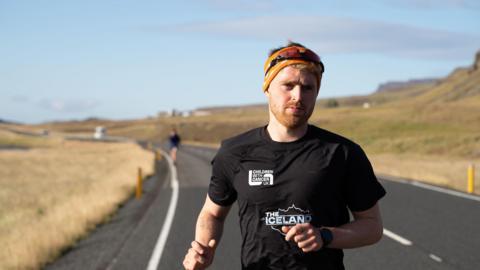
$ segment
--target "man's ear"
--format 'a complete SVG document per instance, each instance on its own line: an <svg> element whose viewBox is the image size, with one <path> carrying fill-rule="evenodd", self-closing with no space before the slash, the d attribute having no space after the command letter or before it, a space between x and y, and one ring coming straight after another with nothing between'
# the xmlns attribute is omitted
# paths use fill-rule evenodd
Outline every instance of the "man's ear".
<svg viewBox="0 0 480 270"><path fill-rule="evenodd" d="M320 75L318 82L319 82L317 93L317 97L318 95L318 94L321 88L323 75Z"/></svg>
<svg viewBox="0 0 480 270"><path fill-rule="evenodd" d="M318 97L320 91L321 85L322 84L321 81L321 76L320 78L319 85L317 89L317 93L316 97Z"/></svg>

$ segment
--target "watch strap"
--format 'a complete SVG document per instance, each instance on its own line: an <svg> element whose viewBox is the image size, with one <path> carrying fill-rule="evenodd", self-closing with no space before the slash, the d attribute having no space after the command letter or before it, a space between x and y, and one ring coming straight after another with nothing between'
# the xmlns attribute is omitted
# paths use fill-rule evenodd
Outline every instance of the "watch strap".
<svg viewBox="0 0 480 270"><path fill-rule="evenodd" d="M323 244L321 249L323 249L328 248L328 247L331 243L333 240L333 234L331 230L327 228L321 228L320 231L320 235L322 239Z"/></svg>

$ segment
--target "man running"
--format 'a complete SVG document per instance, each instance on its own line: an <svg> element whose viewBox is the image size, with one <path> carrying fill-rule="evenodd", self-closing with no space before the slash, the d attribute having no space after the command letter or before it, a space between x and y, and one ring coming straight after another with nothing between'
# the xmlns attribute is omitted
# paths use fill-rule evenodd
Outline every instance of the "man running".
<svg viewBox="0 0 480 270"><path fill-rule="evenodd" d="M174 163L176 163L176 160L178 148L180 144L181 139L177 132L175 128L172 128L171 132L169 136L170 150L170 156Z"/></svg>
<svg viewBox="0 0 480 270"><path fill-rule="evenodd" d="M263 90L268 100L269 110L269 121L267 126L254 129L224 141L213 161L212 175L206 200L197 220L195 238L182 263L186 270L205 269L212 263L215 251L222 234L224 221L232 204L238 201L242 244L241 264L243 270L279 270L344 269L342 249L359 247L376 243L382 238L383 227L378 202L386 193L376 178L370 163L360 146L345 138L309 124L308 120L314 109L325 67L316 53L297 43L289 43L288 45L272 51L265 64ZM349 218L349 210L352 214L353 220Z"/></svg>

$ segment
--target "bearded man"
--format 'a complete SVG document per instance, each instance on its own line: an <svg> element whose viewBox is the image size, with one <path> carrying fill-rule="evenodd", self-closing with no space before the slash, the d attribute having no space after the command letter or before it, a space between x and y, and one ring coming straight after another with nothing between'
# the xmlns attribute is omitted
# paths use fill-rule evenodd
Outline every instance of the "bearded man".
<svg viewBox="0 0 480 270"><path fill-rule="evenodd" d="M185 257L183 264L186 270L205 269L212 263L216 247L222 234L224 221L232 204L237 201L239 208L239 215L242 238L242 248L241 261L243 270L283 270L344 269L342 249L359 247L376 243L382 238L383 228L378 202L385 194L385 190L375 177L371 164L359 145L346 138L312 125L308 121L314 109L325 67L316 53L298 43L290 43L286 46L273 50L265 62L263 90L268 100L269 110L269 121L266 126L257 128L224 141L212 163L212 175L206 200L197 220L195 239ZM353 217L351 221L349 211Z"/></svg>

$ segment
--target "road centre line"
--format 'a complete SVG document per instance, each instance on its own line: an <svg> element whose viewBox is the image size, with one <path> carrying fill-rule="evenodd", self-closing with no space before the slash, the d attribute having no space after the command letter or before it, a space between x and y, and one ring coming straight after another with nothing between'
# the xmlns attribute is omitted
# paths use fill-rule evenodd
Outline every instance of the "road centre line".
<svg viewBox="0 0 480 270"><path fill-rule="evenodd" d="M177 175L177 172L172 160L166 152L160 150L161 154L164 156L168 163L171 173L171 180L172 196L170 200L169 206L166 217L156 244L148 264L147 270L156 270L161 259L162 254L164 249L175 214L177 203L178 202L179 186Z"/></svg>
<svg viewBox="0 0 480 270"><path fill-rule="evenodd" d="M388 237L398 242L403 245L408 246L410 246L414 244L409 240L398 235L384 228L383 230L383 234Z"/></svg>
<svg viewBox="0 0 480 270"><path fill-rule="evenodd" d="M429 254L429 257L433 260L440 263L443 261L441 257L440 259L440 257L435 255L436 254Z"/></svg>
<svg viewBox="0 0 480 270"><path fill-rule="evenodd" d="M384 235L398 242L403 245L408 246L413 246L413 242L394 233L384 228L383 231ZM427 253L430 259L431 259L439 263L442 263L443 261L444 260L440 257L432 253Z"/></svg>

